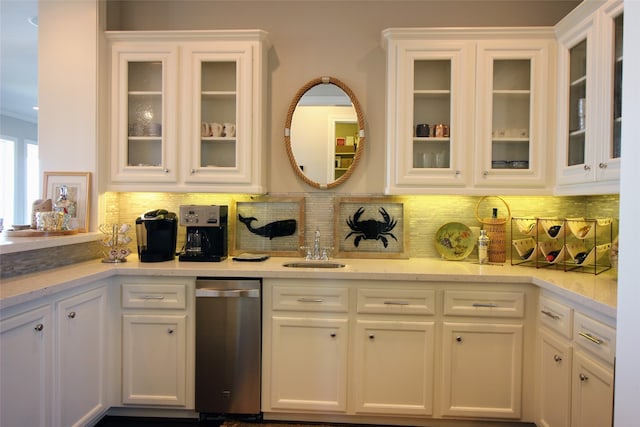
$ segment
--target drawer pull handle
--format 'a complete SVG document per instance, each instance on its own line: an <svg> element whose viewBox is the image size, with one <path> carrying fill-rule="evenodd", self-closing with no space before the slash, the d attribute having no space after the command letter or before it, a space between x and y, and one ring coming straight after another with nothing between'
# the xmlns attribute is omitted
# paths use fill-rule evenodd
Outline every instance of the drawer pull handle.
<svg viewBox="0 0 640 427"><path fill-rule="evenodd" d="M42 323L38 323L34 328L34 330L39 332L43 330L44 329L44 325Z"/></svg>
<svg viewBox="0 0 640 427"><path fill-rule="evenodd" d="M588 340L598 345L600 345L604 342L602 340L586 332L579 332L579 335Z"/></svg>
<svg viewBox="0 0 640 427"><path fill-rule="evenodd" d="M141 297L141 299L146 300L160 300L164 299L164 296L158 295L145 295Z"/></svg>
<svg viewBox="0 0 640 427"><path fill-rule="evenodd" d="M384 301L384 305L396 305L405 306L409 305L409 302L403 301Z"/></svg>
<svg viewBox="0 0 640 427"><path fill-rule="evenodd" d="M320 303L324 302L324 299L318 298L298 298L297 302L310 303Z"/></svg>
<svg viewBox="0 0 640 427"><path fill-rule="evenodd" d="M553 319L554 320L560 320L561 318L562 317L550 311L546 310L541 310L541 313Z"/></svg>
<svg viewBox="0 0 640 427"><path fill-rule="evenodd" d="M498 305L494 303L473 303L472 306L475 307L490 308L494 308L498 307Z"/></svg>
<svg viewBox="0 0 640 427"><path fill-rule="evenodd" d="M562 357L557 354L555 354L553 358L555 362L560 362L562 361Z"/></svg>

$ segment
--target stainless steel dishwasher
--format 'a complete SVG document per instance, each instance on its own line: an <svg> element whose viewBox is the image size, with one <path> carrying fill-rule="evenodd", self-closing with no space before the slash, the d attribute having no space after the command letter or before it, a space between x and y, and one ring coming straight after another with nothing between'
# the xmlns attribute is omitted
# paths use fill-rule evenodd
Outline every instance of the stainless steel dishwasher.
<svg viewBox="0 0 640 427"><path fill-rule="evenodd" d="M260 414L261 366L261 279L237 279L197 278L196 283L196 376L195 409L202 414L255 416Z"/></svg>

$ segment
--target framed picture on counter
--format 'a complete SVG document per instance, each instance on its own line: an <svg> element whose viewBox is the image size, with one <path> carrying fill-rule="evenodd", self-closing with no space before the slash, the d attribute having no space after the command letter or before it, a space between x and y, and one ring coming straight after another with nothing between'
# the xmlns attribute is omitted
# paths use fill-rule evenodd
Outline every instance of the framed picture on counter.
<svg viewBox="0 0 640 427"><path fill-rule="evenodd" d="M87 232L89 228L89 214L91 175L91 172L44 172L43 193L43 199L50 199L55 207L58 200L62 198L66 200L66 211L71 217L71 228L76 227L79 232Z"/></svg>
<svg viewBox="0 0 640 427"><path fill-rule="evenodd" d="M335 209L337 217L334 226L334 246L337 257L382 258L407 258L407 243L405 211L402 201L392 198L381 197L375 198L365 198L337 198Z"/></svg>
<svg viewBox="0 0 640 427"><path fill-rule="evenodd" d="M304 241L304 197L283 197L255 196L242 200L237 200L232 204L230 225L231 251L232 255L238 255L242 253L262 253L274 256L301 256L300 248Z"/></svg>

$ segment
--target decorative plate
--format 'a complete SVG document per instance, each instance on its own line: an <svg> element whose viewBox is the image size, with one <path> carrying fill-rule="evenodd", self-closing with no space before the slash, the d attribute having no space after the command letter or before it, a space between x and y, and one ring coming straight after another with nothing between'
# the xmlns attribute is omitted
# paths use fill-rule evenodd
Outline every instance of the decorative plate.
<svg viewBox="0 0 640 427"><path fill-rule="evenodd" d="M452 222L444 225L439 228L435 235L435 243L438 253L444 258L448 260L462 260L469 256L474 249L475 241L472 231L464 224L456 222Z"/></svg>

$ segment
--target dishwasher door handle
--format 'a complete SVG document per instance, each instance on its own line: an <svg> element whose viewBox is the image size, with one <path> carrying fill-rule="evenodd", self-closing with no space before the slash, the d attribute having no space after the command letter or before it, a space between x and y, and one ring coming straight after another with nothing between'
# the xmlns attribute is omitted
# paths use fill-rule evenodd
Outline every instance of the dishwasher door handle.
<svg viewBox="0 0 640 427"><path fill-rule="evenodd" d="M201 288L195 290L195 297L225 298L237 298L241 297L258 298L260 297L260 289L213 289Z"/></svg>

